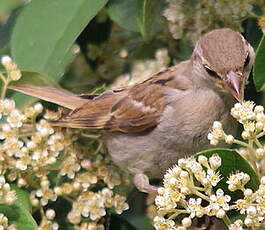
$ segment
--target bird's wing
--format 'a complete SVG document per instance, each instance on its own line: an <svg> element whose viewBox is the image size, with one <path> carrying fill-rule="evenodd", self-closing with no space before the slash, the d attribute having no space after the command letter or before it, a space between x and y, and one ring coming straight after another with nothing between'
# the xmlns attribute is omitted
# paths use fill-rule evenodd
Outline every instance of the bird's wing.
<svg viewBox="0 0 265 230"><path fill-rule="evenodd" d="M85 96L81 95L76 95L66 90L58 88L46 87L37 86L25 84L21 84L19 85L14 85L8 86L8 88L29 95L40 98L40 99L57 104L69 109L73 110L83 105L88 102L88 100Z"/></svg>
<svg viewBox="0 0 265 230"><path fill-rule="evenodd" d="M179 77L178 78L180 67L175 66L162 71L161 71L145 81L130 88L116 91L107 91L66 115L59 120L54 122L54 125L76 128L83 128L112 131L119 131L129 133L141 132L157 125L163 112L165 107L167 104L165 96L165 88L175 88L181 90L186 90L192 87L189 81Z"/></svg>

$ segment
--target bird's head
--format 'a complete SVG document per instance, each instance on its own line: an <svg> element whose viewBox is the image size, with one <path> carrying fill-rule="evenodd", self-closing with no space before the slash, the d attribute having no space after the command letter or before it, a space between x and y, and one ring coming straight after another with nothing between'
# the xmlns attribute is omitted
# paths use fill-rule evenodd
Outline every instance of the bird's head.
<svg viewBox="0 0 265 230"><path fill-rule="evenodd" d="M196 63L197 68L207 80L209 80L219 87L231 93L238 101L242 101L244 97L244 87L246 83L254 61L255 54L251 45L245 40L241 34L230 29L217 29L205 34L197 43L194 50L192 58Z"/></svg>

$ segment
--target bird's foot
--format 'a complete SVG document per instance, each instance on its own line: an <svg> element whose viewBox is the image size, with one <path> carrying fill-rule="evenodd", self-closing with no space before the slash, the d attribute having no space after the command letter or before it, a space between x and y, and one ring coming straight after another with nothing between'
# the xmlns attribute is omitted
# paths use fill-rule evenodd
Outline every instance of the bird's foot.
<svg viewBox="0 0 265 230"><path fill-rule="evenodd" d="M134 183L136 187L139 191L151 194L156 194L157 192L158 187L154 186L150 184L149 179L145 174L139 173L134 176Z"/></svg>

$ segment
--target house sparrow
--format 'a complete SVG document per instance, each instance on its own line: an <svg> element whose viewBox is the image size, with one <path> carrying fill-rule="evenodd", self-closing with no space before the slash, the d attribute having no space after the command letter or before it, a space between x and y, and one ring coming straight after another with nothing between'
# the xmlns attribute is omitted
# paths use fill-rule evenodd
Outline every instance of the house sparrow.
<svg viewBox="0 0 265 230"><path fill-rule="evenodd" d="M157 190L155 186L150 185L149 178L161 178L164 172L181 157L195 153L209 147L207 136L215 120L221 121L225 130L231 133L235 132L236 124L230 115L230 110L236 100L243 101L244 87L251 70L254 59L254 52L252 47L239 33L229 29L218 29L209 32L202 37L197 43L190 59L159 72L142 82L131 87L109 91L96 95L85 94L81 95L75 95L62 89L24 85L9 86L9 88L55 103L73 110L56 121L52 125L65 127L90 129L103 131L103 138L113 161L122 168L134 174L134 182L139 191L150 192Z"/></svg>

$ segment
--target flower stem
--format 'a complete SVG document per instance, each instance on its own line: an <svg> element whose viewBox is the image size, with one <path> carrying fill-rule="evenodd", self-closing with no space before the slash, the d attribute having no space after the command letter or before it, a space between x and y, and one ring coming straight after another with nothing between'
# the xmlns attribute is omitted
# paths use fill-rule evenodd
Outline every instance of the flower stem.
<svg viewBox="0 0 265 230"><path fill-rule="evenodd" d="M231 220L229 219L227 215L225 215L223 219L224 223L228 226L231 224Z"/></svg>
<svg viewBox="0 0 265 230"><path fill-rule="evenodd" d="M260 133L256 136L257 139L265 135L265 131L264 131Z"/></svg>
<svg viewBox="0 0 265 230"><path fill-rule="evenodd" d="M263 147L259 140L256 138L255 137L254 141L256 145L260 148L262 148Z"/></svg>
<svg viewBox="0 0 265 230"><path fill-rule="evenodd" d="M195 189L194 194L207 201L209 201L209 197L196 190Z"/></svg>
<svg viewBox="0 0 265 230"><path fill-rule="evenodd" d="M0 77L3 82L3 86L1 96L2 101L5 97L6 95L6 93L7 87L9 83L9 78L8 76L6 80L2 73L0 73Z"/></svg>
<svg viewBox="0 0 265 230"><path fill-rule="evenodd" d="M250 147L248 146L250 145L242 141L235 139L233 142L236 144L246 147Z"/></svg>
<svg viewBox="0 0 265 230"><path fill-rule="evenodd" d="M205 191L207 189L200 187L198 187L194 186L194 189L201 191Z"/></svg>
<svg viewBox="0 0 265 230"><path fill-rule="evenodd" d="M171 220L175 218L179 215L184 213L188 213L187 212L186 210L175 210L175 213L171 215L170 215L168 219L172 219Z"/></svg>
<svg viewBox="0 0 265 230"><path fill-rule="evenodd" d="M0 72L0 78L3 82L4 84L6 82L6 78L4 76L2 72Z"/></svg>

